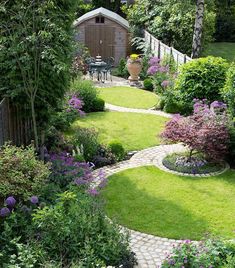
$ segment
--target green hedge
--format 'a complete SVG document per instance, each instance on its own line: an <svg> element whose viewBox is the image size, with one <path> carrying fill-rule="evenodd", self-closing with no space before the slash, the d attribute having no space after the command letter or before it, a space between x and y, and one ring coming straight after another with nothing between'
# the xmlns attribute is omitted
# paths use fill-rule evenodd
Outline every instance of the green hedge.
<svg viewBox="0 0 235 268"><path fill-rule="evenodd" d="M193 101L194 98L201 99L206 99L211 102L215 100L222 100L221 90L224 86L226 78L226 73L229 66L226 60L218 57L213 57L209 56L211 57L202 58L191 61L185 64L181 68L180 73L176 81L175 89L178 90L182 99L185 103L189 103Z"/></svg>

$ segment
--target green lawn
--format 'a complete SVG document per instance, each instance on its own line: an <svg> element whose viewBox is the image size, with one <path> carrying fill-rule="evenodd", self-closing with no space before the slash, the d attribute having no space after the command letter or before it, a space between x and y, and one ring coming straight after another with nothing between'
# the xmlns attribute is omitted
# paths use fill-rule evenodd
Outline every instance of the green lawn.
<svg viewBox="0 0 235 268"><path fill-rule="evenodd" d="M120 106L131 108L150 108L156 105L158 100L158 98L156 94L148 91L136 88L126 87L114 87L110 88L101 88L99 89L100 95L100 97L105 100L105 102L115 105Z"/></svg>
<svg viewBox="0 0 235 268"><path fill-rule="evenodd" d="M119 223L132 229L158 236L179 239L202 239L207 232L227 238L235 238L235 172L229 171L222 175L216 177L204 178L198 178L178 176L160 170L155 167L140 167L142 168L130 169L114 175L109 178L109 183L103 193L105 199L107 203L107 214L111 217L117 218Z"/></svg>
<svg viewBox="0 0 235 268"><path fill-rule="evenodd" d="M72 124L72 131L76 131L76 126L84 127L89 128L95 128L99 133L99 138L102 143L106 144L113 140L117 140L121 142L126 150L139 150L159 144L160 140L158 136L163 129L167 119L159 116L154 115L131 113L109 112L99 112L95 113L92 113L83 118L80 118Z"/></svg>
<svg viewBox="0 0 235 268"><path fill-rule="evenodd" d="M204 51L203 56L207 56L211 55L213 56L222 57L228 60L229 61L234 61L235 59L235 43L223 42L219 42L221 43L211 43L208 48Z"/></svg>

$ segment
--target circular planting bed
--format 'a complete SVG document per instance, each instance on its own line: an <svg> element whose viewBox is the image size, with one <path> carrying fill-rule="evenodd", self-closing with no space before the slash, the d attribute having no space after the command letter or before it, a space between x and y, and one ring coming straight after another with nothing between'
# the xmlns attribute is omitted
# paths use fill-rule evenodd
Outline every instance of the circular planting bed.
<svg viewBox="0 0 235 268"><path fill-rule="evenodd" d="M208 234L217 235L229 239L235 238L234 226L235 218L235 172L230 170L218 176L210 176L206 178L200 177L196 179L191 176L181 176L165 172L153 166L125 170L109 177L108 183L107 187L103 190L103 196L106 202L106 208L107 214L110 218L115 219L122 225L134 230L162 237L178 239L184 239L199 240L203 238Z"/></svg>
<svg viewBox="0 0 235 268"><path fill-rule="evenodd" d="M207 161L203 156L204 155L199 154L193 155L190 159L186 153L175 153L173 154L167 155L162 161L163 165L168 169L179 173L196 175L197 174L208 174L220 172L224 170L227 166L227 164L225 163L216 163Z"/></svg>

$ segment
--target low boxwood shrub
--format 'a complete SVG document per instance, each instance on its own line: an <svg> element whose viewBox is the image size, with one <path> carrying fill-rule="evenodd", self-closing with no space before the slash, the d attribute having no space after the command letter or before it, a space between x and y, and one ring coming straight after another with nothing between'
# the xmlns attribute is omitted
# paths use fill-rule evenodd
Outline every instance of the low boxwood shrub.
<svg viewBox="0 0 235 268"><path fill-rule="evenodd" d="M153 91L154 87L153 88L153 83L151 78L146 78L143 83L144 85L144 89L149 91Z"/></svg>
<svg viewBox="0 0 235 268"><path fill-rule="evenodd" d="M0 172L1 176L0 191L0 199L3 199L7 196L12 195L20 199L27 200L29 197L38 193L44 184L50 173L49 166L48 164L44 164L44 162L37 159L36 155L35 150L32 145L25 148L21 147L17 147L9 144L6 144L0 148Z"/></svg>
<svg viewBox="0 0 235 268"><path fill-rule="evenodd" d="M115 156L118 161L120 161L124 159L126 154L125 150L122 144L118 141L113 141L108 144L108 149L109 147L111 151Z"/></svg>
<svg viewBox="0 0 235 268"><path fill-rule="evenodd" d="M184 103L192 103L193 99L206 99L210 102L217 100L222 100L221 90L224 86L226 78L226 73L229 66L225 59L210 56L210 57L196 59L182 65L180 72L176 80L175 85L175 89L180 92L181 98Z"/></svg>
<svg viewBox="0 0 235 268"><path fill-rule="evenodd" d="M96 98L93 103L92 110L90 111L95 112L100 111L104 111L105 106L105 102L104 100L100 98Z"/></svg>
<svg viewBox="0 0 235 268"><path fill-rule="evenodd" d="M104 166L109 165L116 163L117 160L115 154L112 153L111 149L106 146L100 144L97 151L95 156L93 157L92 162L95 166L97 168Z"/></svg>

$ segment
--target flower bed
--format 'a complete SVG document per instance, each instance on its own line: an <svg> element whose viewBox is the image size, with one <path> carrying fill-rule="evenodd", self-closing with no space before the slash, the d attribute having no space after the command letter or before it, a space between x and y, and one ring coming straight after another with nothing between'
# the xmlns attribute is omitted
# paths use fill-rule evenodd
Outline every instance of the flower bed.
<svg viewBox="0 0 235 268"><path fill-rule="evenodd" d="M206 160L203 156L204 155L199 154L192 156L190 160L189 160L187 155L184 153L176 153L168 155L164 158L162 162L165 167L171 170L187 174L208 174L218 172L225 168L226 167L226 163L220 163L210 162Z"/></svg>

